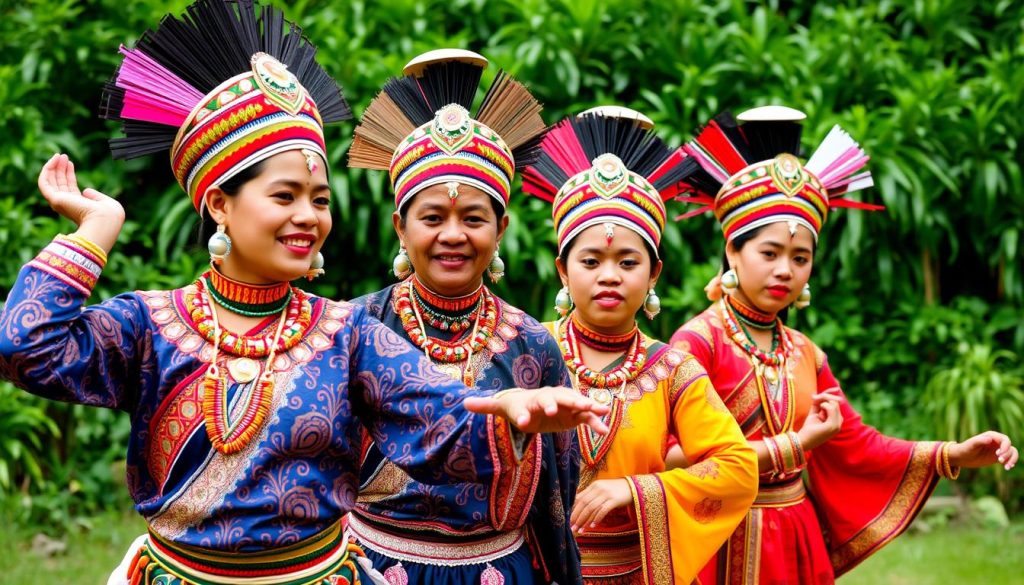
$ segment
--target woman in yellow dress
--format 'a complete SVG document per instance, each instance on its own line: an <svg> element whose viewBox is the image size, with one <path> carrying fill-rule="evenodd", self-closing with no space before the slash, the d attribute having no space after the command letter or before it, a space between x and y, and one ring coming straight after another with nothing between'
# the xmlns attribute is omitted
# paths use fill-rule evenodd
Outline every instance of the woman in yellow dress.
<svg viewBox="0 0 1024 585"><path fill-rule="evenodd" d="M552 202L560 256L556 262L563 285L555 304L563 318L547 325L556 337L579 392L611 407L605 420L611 432L600 437L580 426L578 432L582 454L580 486L570 521L580 548L585 583L689 584L743 518L757 491L757 458L697 362L690 356L647 336L638 329L635 314L642 307L650 319L661 309L654 288L663 267L657 251L665 219L664 199L675 195L680 156L652 134L639 113L604 108L559 122L542 141L540 158L524 173L524 191ZM665 470L667 439L676 434L688 459L698 463L686 469Z"/></svg>

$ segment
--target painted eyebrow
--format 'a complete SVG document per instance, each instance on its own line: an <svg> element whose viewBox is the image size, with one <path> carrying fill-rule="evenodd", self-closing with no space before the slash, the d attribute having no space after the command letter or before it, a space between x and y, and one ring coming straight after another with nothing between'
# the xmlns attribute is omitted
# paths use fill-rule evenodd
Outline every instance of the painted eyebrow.
<svg viewBox="0 0 1024 585"><path fill-rule="evenodd" d="M761 245L766 245L781 251L786 247L782 244L771 240L767 240L763 242L762 241ZM813 252L810 249L801 246L795 249L796 253L800 253L809 254Z"/></svg>
<svg viewBox="0 0 1024 585"><path fill-rule="evenodd" d="M585 253L599 255L604 253L604 249L597 247L585 247L580 249L580 253ZM632 254L641 254L640 250L633 248L623 248L618 255L620 256L624 256Z"/></svg>
<svg viewBox="0 0 1024 585"><path fill-rule="evenodd" d="M302 183L288 179L279 179L270 183L268 186L272 188L277 187L286 187L298 191L303 189L304 185ZM316 192L331 189L326 183L321 183L314 186L312 190Z"/></svg>

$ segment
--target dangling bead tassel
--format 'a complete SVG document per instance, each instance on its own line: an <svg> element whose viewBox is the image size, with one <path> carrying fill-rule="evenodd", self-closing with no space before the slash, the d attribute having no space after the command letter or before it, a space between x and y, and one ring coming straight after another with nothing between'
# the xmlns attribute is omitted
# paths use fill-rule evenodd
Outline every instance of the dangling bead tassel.
<svg viewBox="0 0 1024 585"><path fill-rule="evenodd" d="M491 261L488 267L488 275L492 283L497 283L505 274L505 265L499 254L499 249L497 246L496 248Z"/></svg>
<svg viewBox="0 0 1024 585"><path fill-rule="evenodd" d="M724 294L729 295L734 294L738 287L739 283L738 274L731 268L724 273L723 273L719 283Z"/></svg>
<svg viewBox="0 0 1024 585"><path fill-rule="evenodd" d="M651 288L645 300L643 307L644 314L649 320L653 320L661 311L661 304L660 299L653 288Z"/></svg>
<svg viewBox="0 0 1024 585"><path fill-rule="evenodd" d="M573 304L572 299L567 286L563 286L559 291L556 296L554 308L558 312L560 316L564 318L572 308Z"/></svg>
<svg viewBox="0 0 1024 585"><path fill-rule="evenodd" d="M806 308L810 305L812 296L811 289L808 282L802 290L800 294L794 304L795 308L800 309Z"/></svg>
<svg viewBox="0 0 1024 585"><path fill-rule="evenodd" d="M232 243L230 238L226 233L226 227L222 224L218 224L216 232L208 239L208 250L211 257L211 262L215 265L220 265L230 253Z"/></svg>
<svg viewBox="0 0 1024 585"><path fill-rule="evenodd" d="M323 268L325 261L323 255L319 252L318 252L311 263L310 269L307 271L306 276L307 280L311 281L316 278L325 274L325 270Z"/></svg>
<svg viewBox="0 0 1024 585"><path fill-rule="evenodd" d="M404 245L402 245L399 252L393 260L393 274L400 280L405 280L412 272L412 265Z"/></svg>

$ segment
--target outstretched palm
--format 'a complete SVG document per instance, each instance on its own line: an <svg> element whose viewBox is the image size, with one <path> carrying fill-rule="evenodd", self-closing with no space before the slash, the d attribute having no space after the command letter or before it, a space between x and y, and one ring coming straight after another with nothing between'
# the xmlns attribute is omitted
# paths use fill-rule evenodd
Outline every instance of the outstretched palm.
<svg viewBox="0 0 1024 585"><path fill-rule="evenodd" d="M124 220L125 215L123 207L117 201L94 189L88 188L83 191L79 189L73 164L66 155L60 154L54 156L43 166L38 179L38 186L43 196L56 212L75 223L84 235L108 251L113 246Z"/></svg>

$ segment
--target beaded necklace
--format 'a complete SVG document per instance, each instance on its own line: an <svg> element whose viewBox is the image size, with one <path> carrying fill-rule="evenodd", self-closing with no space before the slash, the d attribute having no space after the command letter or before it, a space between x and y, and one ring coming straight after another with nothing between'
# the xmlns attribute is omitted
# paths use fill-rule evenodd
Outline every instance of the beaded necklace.
<svg viewBox="0 0 1024 585"><path fill-rule="evenodd" d="M580 349L580 333L575 319L565 319L560 329L559 342L563 352L563 358L571 372L575 375L579 389L601 404L608 404L614 398L625 401L625 385L639 374L645 364L647 355L645 337L637 328L634 332L631 344L624 354L622 364L607 372L598 372L588 367L583 361Z"/></svg>
<svg viewBox="0 0 1024 585"><path fill-rule="evenodd" d="M399 285L396 292L395 306L404 329L413 344L422 349L428 358L438 362L451 363L465 362L462 380L467 386L473 386L476 381L471 359L473 354L481 351L495 332L497 321L497 304L490 292L484 287L481 292L481 307L477 310L471 333L461 341L446 341L433 338L426 334L420 309L414 298L412 278L410 281Z"/></svg>
<svg viewBox="0 0 1024 585"><path fill-rule="evenodd" d="M771 330L775 328L776 322L776 317L762 312L745 304L731 296L726 296L725 299L740 323L759 330Z"/></svg>
<svg viewBox="0 0 1024 585"><path fill-rule="evenodd" d="M280 313L287 306L292 295L291 286L286 282L264 285L255 285L237 281L226 276L214 267L203 275L209 282L208 292L219 305L234 313L251 317L264 317Z"/></svg>
<svg viewBox="0 0 1024 585"><path fill-rule="evenodd" d="M414 275L411 280L413 284L413 300L421 314L425 314L427 323L436 329L455 333L467 330L471 327L478 314L483 302L483 288L482 284L475 292L465 296L456 298L444 297L428 290Z"/></svg>
<svg viewBox="0 0 1024 585"><path fill-rule="evenodd" d="M298 343L309 328L311 308L303 293L297 289L290 290L290 301L282 311L273 333L251 336L233 334L220 328L216 307L210 302L212 285L204 275L196 283L196 293L186 296L186 304L197 330L213 347L213 356L202 381L203 411L206 430L212 445L218 452L228 455L242 451L261 429L269 413L274 387L274 375L273 360L278 353L287 351ZM228 369L235 381L242 384L257 380L251 393L247 396L240 415L234 422L230 421L226 378L218 363L218 355L221 350L239 357L228 362ZM268 357L262 366L252 358Z"/></svg>
<svg viewBox="0 0 1024 585"><path fill-rule="evenodd" d="M628 333L617 335L609 335L600 333L592 330L580 323L574 311L571 316L575 332L579 340L582 344L599 351L611 353L618 352L624 352L630 347L636 336L638 329L636 323Z"/></svg>

